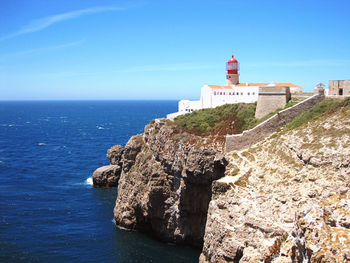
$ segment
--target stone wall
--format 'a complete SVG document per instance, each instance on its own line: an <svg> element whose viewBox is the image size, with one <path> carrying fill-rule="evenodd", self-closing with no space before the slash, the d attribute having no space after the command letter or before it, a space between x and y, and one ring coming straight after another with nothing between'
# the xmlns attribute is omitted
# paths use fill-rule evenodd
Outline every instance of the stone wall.
<svg viewBox="0 0 350 263"><path fill-rule="evenodd" d="M350 95L350 80L330 80L329 83L329 95Z"/></svg>
<svg viewBox="0 0 350 263"><path fill-rule="evenodd" d="M259 89L259 93L256 111L255 114L255 118L259 119L278 109L284 108L285 105L291 97L290 91L290 87L260 87Z"/></svg>
<svg viewBox="0 0 350 263"><path fill-rule="evenodd" d="M316 104L324 99L324 94L320 93L313 96L293 106L282 111L268 119L252 129L245 131L241 134L229 135L226 136L225 151L228 152L235 150L240 150L249 147L255 143L265 138L275 132L276 128L282 126L291 121L297 116L302 113L306 111Z"/></svg>

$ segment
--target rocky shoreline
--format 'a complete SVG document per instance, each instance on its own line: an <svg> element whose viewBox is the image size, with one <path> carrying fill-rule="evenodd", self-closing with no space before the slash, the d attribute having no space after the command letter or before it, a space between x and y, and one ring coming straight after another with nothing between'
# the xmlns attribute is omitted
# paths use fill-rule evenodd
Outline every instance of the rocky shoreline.
<svg viewBox="0 0 350 263"><path fill-rule="evenodd" d="M110 160L111 165L99 168L94 172L93 181L96 186L114 186L118 183L118 195L114 212L116 224L124 228L146 232L166 242L203 247L199 262L350 262L350 200L349 196L350 178L350 145L350 110L349 106L324 119L320 118L294 130L288 131L281 131L245 150L223 154L220 147L210 146L207 138L176 130L168 120L156 120L147 125L143 134L133 136L125 146L115 146L108 150L107 156Z"/></svg>
<svg viewBox="0 0 350 263"><path fill-rule="evenodd" d="M163 241L181 244L188 244L198 247L202 247L208 207L211 197L212 182L224 176L225 168L227 161L221 152L213 149L201 149L200 145L203 139L201 137L188 134L178 133L164 120L156 120L146 126L143 134L133 136L125 146L115 146L108 150L107 156L110 160L111 165L97 169L93 176L93 181L100 185L105 182L107 187L113 185L109 182L114 182L116 178L120 177L118 187L118 195L114 212L116 224L124 228L150 233ZM197 140L196 147L191 141ZM111 171L116 171L113 177Z"/></svg>

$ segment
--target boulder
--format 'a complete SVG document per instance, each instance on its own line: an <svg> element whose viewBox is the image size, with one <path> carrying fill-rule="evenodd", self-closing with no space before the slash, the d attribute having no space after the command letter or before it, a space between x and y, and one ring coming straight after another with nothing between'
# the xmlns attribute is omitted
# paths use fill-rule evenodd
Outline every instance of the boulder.
<svg viewBox="0 0 350 263"><path fill-rule="evenodd" d="M121 167L118 165L106 165L108 166L103 166L95 170L93 174L93 182L94 186L117 187L121 172Z"/></svg>

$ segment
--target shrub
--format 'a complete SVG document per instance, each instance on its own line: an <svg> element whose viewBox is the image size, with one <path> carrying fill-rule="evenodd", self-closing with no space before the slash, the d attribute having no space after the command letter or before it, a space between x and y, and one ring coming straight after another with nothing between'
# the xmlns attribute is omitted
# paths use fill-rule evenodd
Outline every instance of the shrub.
<svg viewBox="0 0 350 263"><path fill-rule="evenodd" d="M330 99L327 99L317 104L307 111L294 118L288 125L287 123L287 128L292 129L296 128L322 115L327 114L334 112L340 108L350 106L350 98L346 98L346 99L339 101L334 100Z"/></svg>
<svg viewBox="0 0 350 263"><path fill-rule="evenodd" d="M175 119L175 123L179 126L192 133L200 135L208 135L209 133L224 134L231 133L231 134L243 132L241 131L254 127L256 124L256 120L254 116L255 115L256 103L253 104L228 104L213 108L197 110L192 113L179 116Z"/></svg>

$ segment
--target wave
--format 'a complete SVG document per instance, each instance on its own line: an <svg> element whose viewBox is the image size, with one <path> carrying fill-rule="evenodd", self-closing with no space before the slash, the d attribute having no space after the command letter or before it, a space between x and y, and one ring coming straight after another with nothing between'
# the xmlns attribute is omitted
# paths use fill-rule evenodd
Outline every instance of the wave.
<svg viewBox="0 0 350 263"><path fill-rule="evenodd" d="M5 127L12 127L19 126L21 125L11 124L0 124L0 126Z"/></svg>
<svg viewBox="0 0 350 263"><path fill-rule="evenodd" d="M97 126L96 125L97 129L102 130L105 128L101 126Z"/></svg>
<svg viewBox="0 0 350 263"><path fill-rule="evenodd" d="M112 220L111 220L116 227L121 230L128 231L132 231L132 229L128 229L123 227L116 224L115 219L114 219Z"/></svg>
<svg viewBox="0 0 350 263"><path fill-rule="evenodd" d="M45 143L38 143L38 146L45 146L47 144Z"/></svg>
<svg viewBox="0 0 350 263"><path fill-rule="evenodd" d="M87 183L85 184L92 185L93 185L93 181L92 177L88 177L90 178L87 178L85 182Z"/></svg>

